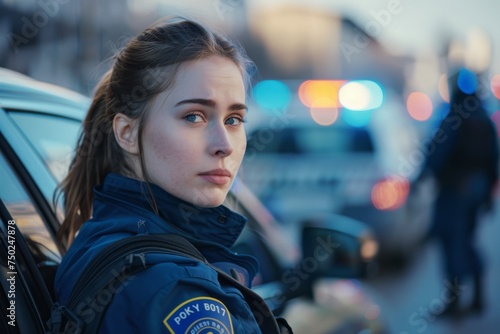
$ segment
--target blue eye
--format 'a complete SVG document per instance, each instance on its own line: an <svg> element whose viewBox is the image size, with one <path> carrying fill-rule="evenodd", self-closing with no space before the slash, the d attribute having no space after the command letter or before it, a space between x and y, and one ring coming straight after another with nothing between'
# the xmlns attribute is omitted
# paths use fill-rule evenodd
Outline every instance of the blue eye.
<svg viewBox="0 0 500 334"><path fill-rule="evenodd" d="M189 122L194 123L199 123L203 121L203 119L201 115L192 113L194 114L188 114L183 118Z"/></svg>
<svg viewBox="0 0 500 334"><path fill-rule="evenodd" d="M225 124L235 126L237 126L245 122L245 120L240 117L233 116L226 119Z"/></svg>

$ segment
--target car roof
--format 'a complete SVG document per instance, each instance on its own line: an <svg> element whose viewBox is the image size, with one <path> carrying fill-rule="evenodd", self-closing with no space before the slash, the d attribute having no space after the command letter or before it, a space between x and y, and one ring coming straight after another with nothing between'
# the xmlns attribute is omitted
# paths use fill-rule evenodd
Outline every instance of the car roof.
<svg viewBox="0 0 500 334"><path fill-rule="evenodd" d="M58 116L72 118L82 121L90 104L90 99L83 95L68 89L48 83L38 81L22 74L5 68L0 68L0 107L8 109L26 111L36 110L37 112L48 113Z"/></svg>

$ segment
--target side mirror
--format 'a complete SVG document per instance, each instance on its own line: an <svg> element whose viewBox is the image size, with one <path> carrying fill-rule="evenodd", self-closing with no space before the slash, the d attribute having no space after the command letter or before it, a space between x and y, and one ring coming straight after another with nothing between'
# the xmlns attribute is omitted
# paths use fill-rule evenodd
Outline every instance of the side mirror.
<svg viewBox="0 0 500 334"><path fill-rule="evenodd" d="M333 214L306 220L303 224L302 236L303 264L309 263L310 271L313 279L324 278L360 278L374 275L378 269L376 258L378 250L378 244L369 226L357 220L342 216Z"/></svg>

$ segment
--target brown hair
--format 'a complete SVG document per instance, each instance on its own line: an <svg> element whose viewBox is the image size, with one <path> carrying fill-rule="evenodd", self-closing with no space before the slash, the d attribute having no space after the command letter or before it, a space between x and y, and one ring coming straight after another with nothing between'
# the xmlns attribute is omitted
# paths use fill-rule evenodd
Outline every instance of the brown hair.
<svg viewBox="0 0 500 334"><path fill-rule="evenodd" d="M56 237L63 251L69 247L81 225L91 217L94 186L101 184L108 173L113 172L137 177L124 152L115 140L112 123L116 114L121 113L133 119L138 119L138 141L141 153L140 157L142 177L148 186L150 200L153 210L157 212L155 201L151 191L142 153L142 132L147 116L148 107L153 98L158 94L172 86L179 66L186 62L202 59L211 56L221 56L232 60L240 69L248 87L249 75L252 64L240 47L198 23L182 18L175 18L162 21L151 26L130 41L115 57L112 67L103 77L97 86L94 98L83 123L83 128L69 172L56 191L55 202L64 194L64 203L65 217Z"/></svg>

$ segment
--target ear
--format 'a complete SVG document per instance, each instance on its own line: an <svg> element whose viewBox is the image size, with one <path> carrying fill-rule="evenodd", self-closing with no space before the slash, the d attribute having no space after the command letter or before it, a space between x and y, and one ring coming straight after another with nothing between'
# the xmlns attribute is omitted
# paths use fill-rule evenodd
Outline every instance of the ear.
<svg viewBox="0 0 500 334"><path fill-rule="evenodd" d="M139 153L138 130L137 121L136 119L132 119L125 115L117 112L113 120L113 129L115 138L120 147L130 154L134 155L138 155Z"/></svg>

